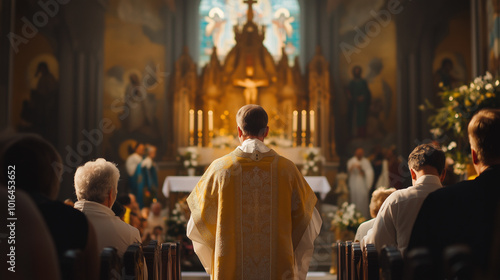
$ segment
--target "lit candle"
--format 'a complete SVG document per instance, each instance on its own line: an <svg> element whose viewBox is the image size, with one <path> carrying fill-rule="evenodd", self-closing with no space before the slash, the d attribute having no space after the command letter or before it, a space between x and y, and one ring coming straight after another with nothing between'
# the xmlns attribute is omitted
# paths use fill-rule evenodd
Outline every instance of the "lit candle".
<svg viewBox="0 0 500 280"><path fill-rule="evenodd" d="M315 113L312 109L310 112L310 129L311 133L314 132L315 128Z"/></svg>
<svg viewBox="0 0 500 280"><path fill-rule="evenodd" d="M208 112L208 128L210 132L213 131L213 112L214 111L210 110Z"/></svg>
<svg viewBox="0 0 500 280"><path fill-rule="evenodd" d="M194 125L195 118L194 111L193 109L192 109L190 110L189 111L189 130L190 132L194 132L195 123Z"/></svg>
<svg viewBox="0 0 500 280"><path fill-rule="evenodd" d="M298 112L299 111L295 110L293 112L293 119L292 126L293 132L296 132L298 127Z"/></svg>
<svg viewBox="0 0 500 280"><path fill-rule="evenodd" d="M198 131L201 132L203 127L203 115L202 110L198 110Z"/></svg>
<svg viewBox="0 0 500 280"><path fill-rule="evenodd" d="M305 132L306 130L306 122L307 112L306 110L302 110L301 115L302 113L301 121L302 131Z"/></svg>

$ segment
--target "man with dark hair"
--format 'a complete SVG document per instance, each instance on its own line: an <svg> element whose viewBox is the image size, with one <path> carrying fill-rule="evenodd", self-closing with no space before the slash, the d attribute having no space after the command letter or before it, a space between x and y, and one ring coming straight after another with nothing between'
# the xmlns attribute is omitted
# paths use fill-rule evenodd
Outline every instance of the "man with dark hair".
<svg viewBox="0 0 500 280"><path fill-rule="evenodd" d="M398 190L390 195L383 204L375 220L374 225L363 240L364 244L371 243L375 244L376 249L380 252L384 245L396 245L400 251L404 253L409 242L411 231L419 210L424 200L428 194L442 187L441 183L445 176L445 155L443 151L430 144L423 144L416 147L409 156L408 163L411 173L413 185L405 189Z"/></svg>
<svg viewBox="0 0 500 280"><path fill-rule="evenodd" d="M237 112L237 130L241 145L231 153L214 161L207 170L187 200L191 213L186 235L193 241L194 248L205 269L213 279L305 279L314 249L314 240L319 233L321 226L321 217L315 208L316 196L294 164L266 146L263 142L269 131L267 124L268 116L264 109L257 105L245 105Z"/></svg>
<svg viewBox="0 0 500 280"><path fill-rule="evenodd" d="M451 244L466 244L470 247L474 264L480 271L484 271L487 267L495 264L489 262L491 253L490 249L494 240L499 236L493 236L494 228L500 200L500 188L498 176L500 172L500 109L483 109L474 116L468 126L469 140L471 147L472 162L476 171L479 175L476 179L445 187L429 195L423 203L414 225L408 249L419 247L426 247L430 250L435 262L441 262L442 250Z"/></svg>

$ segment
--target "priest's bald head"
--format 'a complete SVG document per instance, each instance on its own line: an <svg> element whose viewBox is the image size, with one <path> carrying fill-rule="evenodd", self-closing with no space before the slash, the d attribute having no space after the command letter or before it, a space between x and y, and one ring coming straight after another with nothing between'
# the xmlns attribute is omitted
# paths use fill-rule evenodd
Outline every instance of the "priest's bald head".
<svg viewBox="0 0 500 280"><path fill-rule="evenodd" d="M240 108L236 116L236 119L238 127L238 136L241 142L249 138L256 138L262 141L268 134L269 129L268 124L268 116L265 110L261 106L253 104L249 104L244 106Z"/></svg>

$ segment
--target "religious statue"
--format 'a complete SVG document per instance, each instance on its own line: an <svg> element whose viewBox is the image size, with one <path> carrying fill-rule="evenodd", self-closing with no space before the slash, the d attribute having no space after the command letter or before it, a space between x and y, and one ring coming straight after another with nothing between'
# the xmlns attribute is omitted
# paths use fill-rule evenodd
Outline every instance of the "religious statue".
<svg viewBox="0 0 500 280"><path fill-rule="evenodd" d="M233 84L237 86L244 87L244 92L245 100L246 104L255 104L257 103L258 91L257 87L262 87L267 86L269 85L269 81L265 79L253 80L255 79L246 78L244 79L235 79Z"/></svg>
<svg viewBox="0 0 500 280"><path fill-rule="evenodd" d="M350 81L348 88L349 110L349 115L348 119L350 123L350 128L353 128L354 132L354 136L362 138L366 137L367 126L367 122L371 101L371 92L368 86L366 79L363 79L361 75L362 73L362 68L356 64L352 69L353 80Z"/></svg>

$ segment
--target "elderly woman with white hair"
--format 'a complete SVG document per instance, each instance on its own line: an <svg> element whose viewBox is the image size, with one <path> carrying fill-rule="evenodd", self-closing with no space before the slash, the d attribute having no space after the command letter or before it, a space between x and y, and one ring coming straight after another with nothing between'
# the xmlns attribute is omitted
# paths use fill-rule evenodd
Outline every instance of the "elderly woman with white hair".
<svg viewBox="0 0 500 280"><path fill-rule="evenodd" d="M78 200L75 204L75 208L83 212L94 227L96 231L99 252L105 247L111 246L116 248L119 255L123 255L129 245L142 242L139 231L135 228L119 219L111 209L117 197L117 185L120 174L116 165L101 158L94 161L90 161L77 169L74 179L76 193Z"/></svg>

